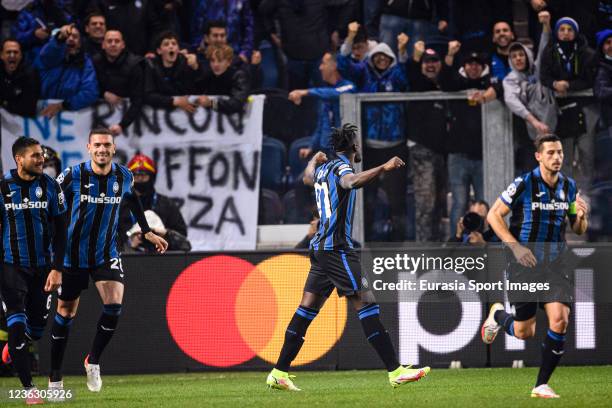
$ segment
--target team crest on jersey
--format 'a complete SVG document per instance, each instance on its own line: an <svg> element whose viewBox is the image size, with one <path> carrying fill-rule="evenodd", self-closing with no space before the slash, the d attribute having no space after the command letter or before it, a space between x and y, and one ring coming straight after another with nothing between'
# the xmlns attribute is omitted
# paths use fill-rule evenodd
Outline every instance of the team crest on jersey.
<svg viewBox="0 0 612 408"><path fill-rule="evenodd" d="M119 190L119 186L118 182L115 181L113 185L113 192L116 194Z"/></svg>
<svg viewBox="0 0 612 408"><path fill-rule="evenodd" d="M39 186L38 186L35 191L35 193L36 197L40 199L42 197L43 193L42 188Z"/></svg>
<svg viewBox="0 0 612 408"><path fill-rule="evenodd" d="M58 204L61 206L65 205L64 204L65 199L64 197L64 193L62 192L61 191L58 195Z"/></svg>

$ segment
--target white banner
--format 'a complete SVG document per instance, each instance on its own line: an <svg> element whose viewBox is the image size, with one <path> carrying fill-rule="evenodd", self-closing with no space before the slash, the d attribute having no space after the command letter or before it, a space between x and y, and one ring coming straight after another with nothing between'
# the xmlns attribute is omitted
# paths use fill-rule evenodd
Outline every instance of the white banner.
<svg viewBox="0 0 612 408"><path fill-rule="evenodd" d="M168 110L145 107L142 115L127 130L128 135L116 137L117 150L116 161L124 164L138 151L152 157L157 164L156 190L178 201L188 227L188 235L194 250L254 250L256 245L259 193L259 174L262 138L262 127L264 96L250 96L245 115L225 115L199 108L192 116L181 110ZM101 103L93 107L74 112L66 111L51 119L42 117L23 118L0 109L2 124L2 159L4 171L15 166L10 147L17 136L23 135L35 138L59 153L64 168L88 160L87 139L90 130L94 125L108 126L119 123L122 109L112 110L108 104Z"/></svg>

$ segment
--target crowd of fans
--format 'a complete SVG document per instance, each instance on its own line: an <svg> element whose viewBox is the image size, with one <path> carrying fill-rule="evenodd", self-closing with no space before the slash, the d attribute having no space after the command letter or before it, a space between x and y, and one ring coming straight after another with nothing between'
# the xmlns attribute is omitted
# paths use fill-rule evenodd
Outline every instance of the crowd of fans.
<svg viewBox="0 0 612 408"><path fill-rule="evenodd" d="M365 169L398 155L409 164L407 172L397 172L365 190L367 236L376 236L376 204L383 194L389 207L387 240L402 241L407 237L407 185L414 195L415 239L425 241L443 239L438 221L445 210L447 189L453 194L450 215L451 236L455 236L457 222L468 207L470 199L483 200L480 105L498 99L523 121L515 121L519 149L518 172L534 167L529 141L539 134L556 131L562 136L566 155L566 171L588 185L593 177L595 126L612 131L612 1L604 0L311 0L36 0L10 3L19 10L2 10L4 37L1 50L0 101L5 109L23 116L35 115L37 99L62 100L45 106L40 113L50 118L64 110L77 110L103 99L113 107L124 105L121 121L110 126L113 133L119 136L136 120L143 104L192 112L200 108L231 114L243 111L249 93L268 93L271 88L284 90L287 101L299 106L305 98L318 100L317 120L309 144L298 151L303 160L316 151L329 149L329 130L340 123L339 95L349 92L385 92L468 91L469 104L437 100L409 103L371 103L364 105L362 127ZM520 6L527 10L528 35L518 43L514 30L514 11ZM592 88L599 105L582 98L567 97L568 93Z"/></svg>

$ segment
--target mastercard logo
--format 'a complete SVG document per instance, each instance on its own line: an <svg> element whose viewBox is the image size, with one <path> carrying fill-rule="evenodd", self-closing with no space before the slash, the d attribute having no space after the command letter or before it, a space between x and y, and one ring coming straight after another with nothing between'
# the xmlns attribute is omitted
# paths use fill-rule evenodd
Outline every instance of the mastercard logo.
<svg viewBox="0 0 612 408"><path fill-rule="evenodd" d="M309 258L294 254L283 254L266 259L256 266L243 259L226 255L212 256L196 262L186 268L177 278L169 292L166 309L167 324L174 341L185 354L205 365L219 367L231 367L258 357L272 364L276 363L283 342L286 328L302 298L304 284L310 268ZM305 343L293 365L308 364L320 358L333 348L344 332L347 314L346 298L338 298L335 290L307 331Z"/></svg>

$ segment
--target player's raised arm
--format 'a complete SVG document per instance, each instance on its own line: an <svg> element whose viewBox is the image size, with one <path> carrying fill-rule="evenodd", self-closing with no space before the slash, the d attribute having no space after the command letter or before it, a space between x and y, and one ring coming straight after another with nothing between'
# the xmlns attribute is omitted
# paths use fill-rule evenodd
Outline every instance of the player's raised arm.
<svg viewBox="0 0 612 408"><path fill-rule="evenodd" d="M389 172L405 166L405 163L399 158L396 155L384 164L357 174L347 174L341 177L340 182L341 187L345 189L356 189L361 187L372 181L385 172Z"/></svg>
<svg viewBox="0 0 612 408"><path fill-rule="evenodd" d="M324 152L319 151L312 157L307 166L304 172L303 183L306 185L312 186L314 183L315 169L321 164L327 161L327 157Z"/></svg>

